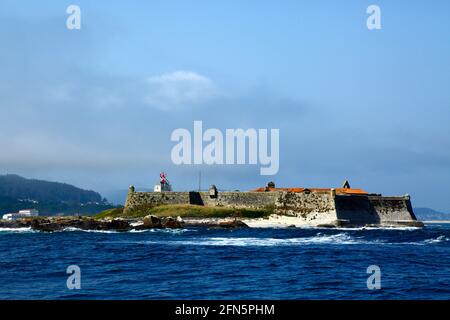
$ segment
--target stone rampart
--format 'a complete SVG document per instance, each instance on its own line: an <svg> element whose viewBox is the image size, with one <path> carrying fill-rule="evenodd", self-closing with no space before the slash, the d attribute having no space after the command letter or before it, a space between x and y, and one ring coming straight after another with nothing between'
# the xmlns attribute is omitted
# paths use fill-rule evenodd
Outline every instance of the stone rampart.
<svg viewBox="0 0 450 320"><path fill-rule="evenodd" d="M135 192L131 188L125 204L125 213L129 212L140 207L149 207L167 204L186 204L240 208L264 209L269 208L273 209L275 214L296 218L302 224L318 225L323 224L348 225L415 225L417 221L412 209L409 196L391 197L386 197L375 195L337 195L333 190L321 192L293 192L287 191L253 192L226 191L213 193L207 192Z"/></svg>

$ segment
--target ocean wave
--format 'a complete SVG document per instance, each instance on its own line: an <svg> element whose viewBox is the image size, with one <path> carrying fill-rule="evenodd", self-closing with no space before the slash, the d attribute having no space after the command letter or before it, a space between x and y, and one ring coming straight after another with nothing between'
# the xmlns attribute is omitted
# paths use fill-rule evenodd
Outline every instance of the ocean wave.
<svg viewBox="0 0 450 320"><path fill-rule="evenodd" d="M23 228L0 228L0 232L6 232L21 233L32 232L36 232L29 227L25 227Z"/></svg>
<svg viewBox="0 0 450 320"><path fill-rule="evenodd" d="M164 233L177 234L188 232L196 232L199 230L193 229L187 229L183 228L177 229L173 229L167 228L169 229L149 229L145 231L150 232L155 232L159 233L160 232Z"/></svg>
<svg viewBox="0 0 450 320"><path fill-rule="evenodd" d="M333 228L333 230L348 231L358 231L373 230L378 231L376 230L391 231L415 231L423 229L419 227L414 227L394 226L390 227L386 226L387 227L349 227L351 228L339 227ZM314 227L312 228L319 229L325 229L329 230L329 228L326 228Z"/></svg>
<svg viewBox="0 0 450 320"><path fill-rule="evenodd" d="M325 235L320 233L315 236L302 238L289 238L285 239L275 238L220 238L210 238L199 243L205 245L230 246L293 246L297 245L320 244L363 244L368 242L364 240L356 237L353 237L345 233L341 233L332 235Z"/></svg>
<svg viewBox="0 0 450 320"><path fill-rule="evenodd" d="M318 233L316 236L304 238L289 238L285 239L279 238L269 238L241 237L237 238L233 237L222 237L200 238L196 238L192 240L172 240L166 241L162 240L156 241L141 241L140 243L152 244L175 245L211 246L290 246L314 244L327 244L331 245L338 244L364 244L369 242L363 239L357 238L344 233L332 235L326 235Z"/></svg>
<svg viewBox="0 0 450 320"><path fill-rule="evenodd" d="M149 230L139 230L133 229L128 232L133 233L144 233L148 231Z"/></svg>
<svg viewBox="0 0 450 320"><path fill-rule="evenodd" d="M111 230L88 230L72 227L68 227L61 230L57 231L54 232L79 232L96 233L119 233L119 231Z"/></svg>
<svg viewBox="0 0 450 320"><path fill-rule="evenodd" d="M441 236L436 238L421 240L414 242L402 242L400 238L398 242L394 242L383 239L370 239L354 236L347 233L329 234L319 233L311 237L295 238L267 238L245 237L222 237L200 238L194 238L191 240L159 240L141 241L138 243L145 244L170 245L199 246L235 246L239 247L254 246L258 247L273 246L296 246L319 245L429 245L447 241L450 241L449 237Z"/></svg>
<svg viewBox="0 0 450 320"><path fill-rule="evenodd" d="M450 238L447 237L443 235L441 235L435 238L429 239L425 239L427 240L422 241L422 243L427 244L432 244L437 243L450 241Z"/></svg>
<svg viewBox="0 0 450 320"><path fill-rule="evenodd" d="M52 232L75 232L98 233L104 233L108 234L123 233L147 233L145 232L171 233L175 234L182 233L189 231L197 231L192 229L150 229L140 230L132 229L129 231L104 230L90 230L82 229L74 227L68 227L61 230L56 230ZM32 230L31 227L25 227L23 228L0 228L0 232L24 233L27 232L41 232L37 230Z"/></svg>
<svg viewBox="0 0 450 320"><path fill-rule="evenodd" d="M56 232L72 232L79 231L77 232L98 233L139 233L154 232L171 233L175 234L182 233L188 231L193 231L189 229L148 229L140 230L132 229L128 231L105 230L87 230L73 227L64 228L64 229Z"/></svg>
<svg viewBox="0 0 450 320"><path fill-rule="evenodd" d="M192 229L172 229L168 228L170 229L149 229L139 230L133 229L128 232L133 233L161 233L180 234L189 231L194 232L198 230Z"/></svg>
<svg viewBox="0 0 450 320"><path fill-rule="evenodd" d="M288 238L258 237L194 237L175 239L176 238L134 241L125 241L129 243L148 244L182 246L229 246L242 247L295 246L320 245L420 245L418 246L433 245L450 241L449 235L438 235L425 239L423 238L415 240L387 237L368 237L366 233L362 233L353 234L351 230L345 230L348 232L343 232L332 234L327 233L327 231L318 232L314 235L302 237ZM78 232L95 233L114 234L121 233L178 234L182 234L188 232L199 231L195 229L155 229L137 230L133 229L127 232L123 232L111 230L85 230L73 227L69 227L55 232ZM16 233L39 232L29 228L0 228L0 232L5 233Z"/></svg>
<svg viewBox="0 0 450 320"><path fill-rule="evenodd" d="M309 238L289 238L285 239L273 238L231 238L219 237L206 239L198 242L188 240L186 244L196 245L225 246L291 246L309 244L354 244L356 240L345 234L337 234L326 236L320 235Z"/></svg>

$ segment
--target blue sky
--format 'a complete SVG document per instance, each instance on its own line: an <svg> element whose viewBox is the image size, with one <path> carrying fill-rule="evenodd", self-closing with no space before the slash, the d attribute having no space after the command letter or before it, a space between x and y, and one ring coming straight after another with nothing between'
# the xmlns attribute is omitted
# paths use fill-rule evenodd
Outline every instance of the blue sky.
<svg viewBox="0 0 450 320"><path fill-rule="evenodd" d="M198 170L202 171L204 186L214 183L225 189L252 189L273 180L280 186L338 187L344 179L349 179L352 186L383 194L412 194L413 205L450 210L450 39L450 3L446 1L109 1L3 1L0 6L0 170L4 173L17 173L30 177L61 181L100 191L105 195L133 184L140 188L153 186L161 170L165 170L176 189L196 189ZM174 166L170 159L170 133L177 128L192 128L194 120L202 120L205 128L280 128L280 171L275 177L259 176L259 166ZM68 4L78 4L81 9L82 29L70 31L65 27ZM366 9L372 3L381 7L382 30L366 29Z"/></svg>

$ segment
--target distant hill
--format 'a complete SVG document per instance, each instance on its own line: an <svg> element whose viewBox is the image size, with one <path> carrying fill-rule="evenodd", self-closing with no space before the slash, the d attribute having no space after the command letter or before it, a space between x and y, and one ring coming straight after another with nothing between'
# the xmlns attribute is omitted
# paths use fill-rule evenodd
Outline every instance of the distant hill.
<svg viewBox="0 0 450 320"><path fill-rule="evenodd" d="M418 219L424 221L429 220L427 221L434 220L450 220L450 213L445 213L441 212L428 208L413 208L414 212L417 218Z"/></svg>
<svg viewBox="0 0 450 320"><path fill-rule="evenodd" d="M45 180L28 179L12 174L0 175L0 214L15 212L19 210L33 208L39 210L41 214L45 215L60 214L93 214L114 207L97 192L89 190L84 190L68 184L64 183L44 181Z"/></svg>
<svg viewBox="0 0 450 320"><path fill-rule="evenodd" d="M28 179L22 177L18 175L8 174L10 175L0 175L0 195L13 198L24 199L32 199L38 201L54 201L87 203L88 202L102 202L103 200L100 194L96 192L84 190L65 183L51 182L42 180Z"/></svg>

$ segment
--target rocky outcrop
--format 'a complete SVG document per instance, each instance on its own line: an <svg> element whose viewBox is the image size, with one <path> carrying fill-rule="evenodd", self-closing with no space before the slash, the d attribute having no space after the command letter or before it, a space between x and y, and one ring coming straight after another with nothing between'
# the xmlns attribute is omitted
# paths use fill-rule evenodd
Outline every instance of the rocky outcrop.
<svg viewBox="0 0 450 320"><path fill-rule="evenodd" d="M217 220L204 221L195 219L188 222L183 221L180 217L176 218L168 217L158 217L150 214L141 220L123 219L119 218L111 220L100 220L88 217L68 217L32 218L9 221L4 220L0 220L0 228L30 228L37 231L48 232L63 231L72 228L82 230L107 231L114 231L123 232L133 230L160 229L176 229L186 227L196 227L234 229L241 228L248 228L248 225L241 221L236 219L230 221L221 219Z"/></svg>
<svg viewBox="0 0 450 320"><path fill-rule="evenodd" d="M147 216L143 219L142 224L135 226L134 229L139 230L151 229L156 228L167 228L171 229L182 228L183 226L183 222L179 220L175 219L171 217L159 217L152 215L148 215L150 216Z"/></svg>
<svg viewBox="0 0 450 320"><path fill-rule="evenodd" d="M30 227L31 221L32 220L27 220L29 221L22 219L24 220L15 220L11 221L5 220L0 220L0 228L26 228Z"/></svg>
<svg viewBox="0 0 450 320"><path fill-rule="evenodd" d="M47 219L33 219L30 224L31 229L35 230L48 232L59 231L70 228L74 228L82 230L101 230L124 231L128 231L132 229L132 227L128 221L123 220L119 219L109 220L98 220L91 218L49 218Z"/></svg>
<svg viewBox="0 0 450 320"><path fill-rule="evenodd" d="M163 226L163 227L168 228L174 229L175 228L181 228L183 226L181 222L180 222L175 219L171 218L167 218L162 222Z"/></svg>
<svg viewBox="0 0 450 320"><path fill-rule="evenodd" d="M170 229L187 227L198 228L196 227L207 228L212 228L216 229L218 228L229 229L248 228L248 225L241 221L237 219L231 220L225 220L221 219L217 220L211 219L212 220L192 219L185 222L179 217L175 219L171 217L160 217L149 215L144 218L142 224L134 227L138 230L153 228L168 228Z"/></svg>
<svg viewBox="0 0 450 320"><path fill-rule="evenodd" d="M0 228L24 228L28 227L37 231L48 232L61 231L72 228L82 230L111 231L116 231L120 232L135 229L141 230L145 229L162 228L182 228L182 223L172 218L159 218L154 216L145 217L142 223L143 224L133 225L131 220L120 219L106 220L98 220L93 218L81 217L48 218L23 219L10 221L0 220Z"/></svg>
<svg viewBox="0 0 450 320"><path fill-rule="evenodd" d="M161 219L155 216L148 216L144 218L143 223L141 227L141 229L152 228L162 228L162 224Z"/></svg>
<svg viewBox="0 0 450 320"><path fill-rule="evenodd" d="M232 220L214 219L205 219L207 220L199 219L189 219L191 220L187 220L184 224L184 227L208 228L211 229L233 229L250 228L247 224L242 221L236 219Z"/></svg>
<svg viewBox="0 0 450 320"><path fill-rule="evenodd" d="M217 227L219 228L232 229L249 228L249 226L243 222L235 219L236 220L231 221L227 221L219 223Z"/></svg>

